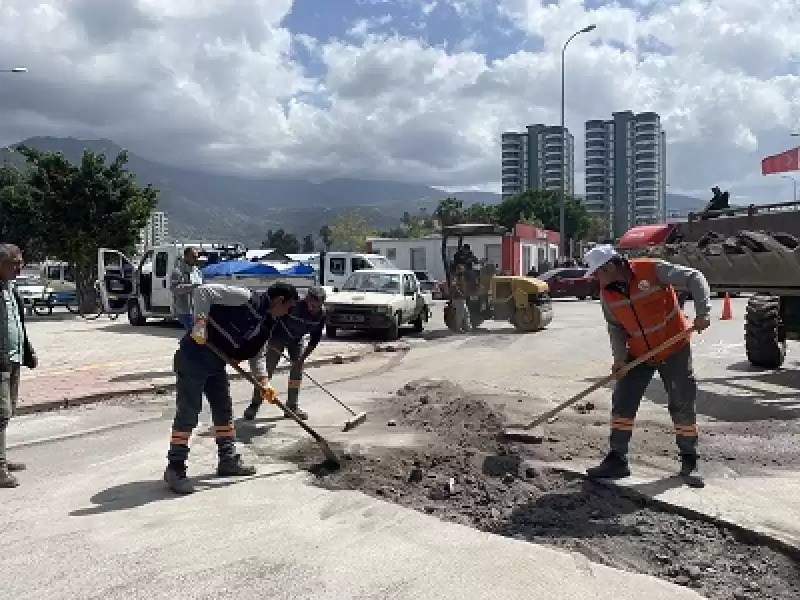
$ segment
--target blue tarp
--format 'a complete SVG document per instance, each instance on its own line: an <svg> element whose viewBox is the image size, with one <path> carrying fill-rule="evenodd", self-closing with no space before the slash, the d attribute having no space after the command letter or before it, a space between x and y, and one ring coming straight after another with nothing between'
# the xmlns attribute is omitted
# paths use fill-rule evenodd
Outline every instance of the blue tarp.
<svg viewBox="0 0 800 600"><path fill-rule="evenodd" d="M244 276L280 276L284 277L297 276L309 276L315 273L314 268L306 264L295 264L280 268L271 265L243 260L236 260L234 261L226 261L206 266L202 271L204 278L211 278L235 275Z"/></svg>

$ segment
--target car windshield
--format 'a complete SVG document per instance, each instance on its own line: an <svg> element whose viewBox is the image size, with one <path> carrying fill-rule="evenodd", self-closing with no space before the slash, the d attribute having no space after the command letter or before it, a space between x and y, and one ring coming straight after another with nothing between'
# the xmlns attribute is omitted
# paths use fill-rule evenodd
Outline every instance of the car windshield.
<svg viewBox="0 0 800 600"><path fill-rule="evenodd" d="M345 283L342 288L343 291L379 292L392 293L398 293L401 289L401 275L381 273L366 272L353 274Z"/></svg>
<svg viewBox="0 0 800 600"><path fill-rule="evenodd" d="M380 256L370 256L368 260L372 267L376 269L393 269L397 267L390 261L384 257Z"/></svg>
<svg viewBox="0 0 800 600"><path fill-rule="evenodd" d="M537 276L537 279L541 280L546 281L550 279L554 276L561 272L559 271L561 270L551 270Z"/></svg>

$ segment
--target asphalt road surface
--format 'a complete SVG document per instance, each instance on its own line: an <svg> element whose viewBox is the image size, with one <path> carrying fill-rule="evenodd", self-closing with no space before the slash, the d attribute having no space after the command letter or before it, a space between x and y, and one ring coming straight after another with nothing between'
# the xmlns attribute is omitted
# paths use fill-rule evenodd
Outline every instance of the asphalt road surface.
<svg viewBox="0 0 800 600"><path fill-rule="evenodd" d="M407 339L410 351L381 353L358 363L314 369L311 374L357 410L368 410L371 419L353 433L339 431L347 413L309 384L300 397L313 425L347 458L341 473L311 475L306 470L319 456L298 428L265 410L261 420L237 426L244 456L260 468L256 478L223 481L213 478L214 448L206 416L194 439L190 470L203 490L188 498L172 498L160 482L174 401L170 394L122 399L96 406L14 420L11 432L11 458L29 463L17 490L2 490L0 586L12 598L565 598L793 598L799 595L797 564L789 557L723 529L621 498L615 493L563 477L545 466L556 461L598 460L604 454L609 390L591 397L596 408L569 412L548 428L548 441L532 449L500 445L491 434L503 421L522 422L607 374L611 358L597 302L558 302L555 321L547 331L520 336L505 324L490 324L485 331L453 337L437 328ZM747 368L741 337L743 302L734 302L735 321L717 322L693 343L702 392L699 404L709 485L702 493L712 495L714 477L796 476L798 464L797 346L792 344L786 370L764 373ZM663 392L657 379L648 391L633 444L634 466L658 467L668 474L677 468ZM238 382L232 389L240 413L251 391Z"/></svg>

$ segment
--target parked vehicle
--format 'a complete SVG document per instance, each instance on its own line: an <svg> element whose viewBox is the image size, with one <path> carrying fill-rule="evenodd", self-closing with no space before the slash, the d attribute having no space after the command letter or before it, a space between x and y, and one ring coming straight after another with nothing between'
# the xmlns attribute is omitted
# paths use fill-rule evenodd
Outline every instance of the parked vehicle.
<svg viewBox="0 0 800 600"><path fill-rule="evenodd" d="M378 254L340 251L320 252L318 274L318 281L329 293L336 288L342 287L352 274L360 270L371 269L396 269L396 266L383 256Z"/></svg>
<svg viewBox="0 0 800 600"><path fill-rule="evenodd" d="M587 268L567 267L553 269L538 276L537 279L546 282L549 287L549 294L551 298L564 298L575 297L582 301L587 298L600 299L600 293L599 282L595 276L586 276Z"/></svg>
<svg viewBox="0 0 800 600"><path fill-rule="evenodd" d="M136 265L127 256L116 250L103 248L98 251L98 279L102 308L108 314L126 312L130 323L137 326L144 325L149 318L174 319L175 315L171 285L171 275L183 253L183 245L164 245L147 250ZM219 262L212 262L203 268L204 279L208 282L226 283L262 292L276 281L289 281L302 290L315 285L316 281L312 268L306 265L288 265L284 268L245 260L230 260Z"/></svg>
<svg viewBox="0 0 800 600"><path fill-rule="evenodd" d="M25 310L28 314L32 314L35 304L45 302L47 297L53 291L40 277L32 275L20 275L14 279L14 285L23 303Z"/></svg>
<svg viewBox="0 0 800 600"><path fill-rule="evenodd" d="M326 310L328 321L326 332L328 337L335 338L339 330L353 330L379 332L388 340L396 340L400 334L400 327L407 324L412 325L415 332L421 332L430 317L430 307L432 300L430 293L423 292L413 271L393 269L367 269L357 271L351 275L341 288L328 296L326 302Z"/></svg>

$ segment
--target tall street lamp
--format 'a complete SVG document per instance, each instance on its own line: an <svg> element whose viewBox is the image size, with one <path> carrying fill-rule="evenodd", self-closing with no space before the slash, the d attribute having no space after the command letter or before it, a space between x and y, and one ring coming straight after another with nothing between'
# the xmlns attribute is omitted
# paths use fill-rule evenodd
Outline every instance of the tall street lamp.
<svg viewBox="0 0 800 600"><path fill-rule="evenodd" d="M784 179L786 179L792 181L793 187L793 201L796 203L798 199L797 196L797 180L793 177L785 175L781 175L780 177Z"/></svg>
<svg viewBox="0 0 800 600"><path fill-rule="evenodd" d="M596 29L596 25L592 24L577 31L570 36L563 46L561 56L561 132L562 138L561 161L561 178L560 201L560 243L561 247L560 252L561 257L566 256L568 247L566 237L566 161L565 154L566 150L565 109L565 53L568 46L573 39L581 34L590 32Z"/></svg>
<svg viewBox="0 0 800 600"><path fill-rule="evenodd" d="M5 69L0 69L0 73L26 73L28 68L24 67L13 67L15 68Z"/></svg>

